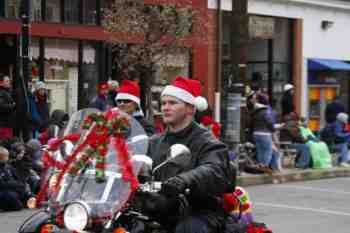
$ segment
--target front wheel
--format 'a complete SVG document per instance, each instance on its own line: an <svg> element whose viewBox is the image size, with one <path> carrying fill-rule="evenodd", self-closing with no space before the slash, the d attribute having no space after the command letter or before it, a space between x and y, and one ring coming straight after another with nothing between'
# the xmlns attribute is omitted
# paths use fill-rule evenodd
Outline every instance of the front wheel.
<svg viewBox="0 0 350 233"><path fill-rule="evenodd" d="M19 227L18 232L19 233L41 233L41 228L44 224L48 223L49 219L49 214L45 211L40 211L35 213L25 220L23 224Z"/></svg>

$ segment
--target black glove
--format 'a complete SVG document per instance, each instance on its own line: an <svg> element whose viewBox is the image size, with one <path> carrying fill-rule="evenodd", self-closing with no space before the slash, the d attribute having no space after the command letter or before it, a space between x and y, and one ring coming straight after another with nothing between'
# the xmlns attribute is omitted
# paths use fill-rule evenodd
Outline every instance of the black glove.
<svg viewBox="0 0 350 233"><path fill-rule="evenodd" d="M159 193L150 193L143 195L143 202L142 209L144 213L151 217L155 218L159 218L163 216L167 216L170 210L172 210L175 206L176 208L176 200L175 200L164 195Z"/></svg>
<svg viewBox="0 0 350 233"><path fill-rule="evenodd" d="M178 176L177 176L170 178L162 183L161 191L159 192L169 197L176 197L180 194L183 194L187 186L182 178Z"/></svg>

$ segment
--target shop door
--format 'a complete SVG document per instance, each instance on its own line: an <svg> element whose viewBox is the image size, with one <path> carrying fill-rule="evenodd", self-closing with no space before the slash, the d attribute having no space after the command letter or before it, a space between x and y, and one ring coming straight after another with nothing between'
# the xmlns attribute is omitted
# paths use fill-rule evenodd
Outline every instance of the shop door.
<svg viewBox="0 0 350 233"><path fill-rule="evenodd" d="M0 60L0 74L9 76L12 81L15 75L16 59L17 53L17 49L16 45L15 36L7 35L1 35L0 38L0 55L1 53Z"/></svg>
<svg viewBox="0 0 350 233"><path fill-rule="evenodd" d="M332 102L332 101L337 95L339 91L339 87L338 85L334 86L318 86L310 85L309 88L309 128L313 131L318 131L324 127L326 123L325 118L325 110L328 103Z"/></svg>

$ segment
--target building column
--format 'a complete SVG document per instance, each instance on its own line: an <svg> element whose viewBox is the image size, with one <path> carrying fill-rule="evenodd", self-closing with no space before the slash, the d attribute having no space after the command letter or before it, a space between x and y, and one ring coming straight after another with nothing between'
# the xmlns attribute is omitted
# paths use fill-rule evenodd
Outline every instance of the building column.
<svg viewBox="0 0 350 233"><path fill-rule="evenodd" d="M304 78L303 71L303 56L302 52L303 48L302 47L303 23L302 19L296 19L293 24L293 36L294 34L293 42L294 40L293 49L292 67L293 81L295 88L294 100L296 111L300 116L306 116L306 107L308 102L307 99L307 74Z"/></svg>
<svg viewBox="0 0 350 233"><path fill-rule="evenodd" d="M212 85L208 72L209 63L208 60L208 41L207 43L208 38L200 38L199 43L196 39L196 43L192 43L192 78L201 81L203 86L202 91L202 95L206 95L208 97L208 101L210 105L213 103L211 95L212 91ZM208 28L204 27L200 23L204 21L205 23L208 20L207 15L207 1L194 1L192 7L196 8L200 12L200 16L203 19L196 20L194 24L194 32L200 31L200 35L194 35L195 39L197 36L204 36L208 35ZM201 31L205 29L205 32Z"/></svg>

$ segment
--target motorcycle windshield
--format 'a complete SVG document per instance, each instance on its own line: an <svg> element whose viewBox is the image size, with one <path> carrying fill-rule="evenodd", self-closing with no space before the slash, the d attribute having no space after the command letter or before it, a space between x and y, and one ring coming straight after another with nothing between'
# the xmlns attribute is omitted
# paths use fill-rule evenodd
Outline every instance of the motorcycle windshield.
<svg viewBox="0 0 350 233"><path fill-rule="evenodd" d="M120 114L127 117L130 123L130 130L127 135L125 139L129 149L132 154L146 154L148 146L148 137L143 128L136 119L125 113L120 111ZM94 108L86 108L76 112L71 116L66 128L64 132L64 136L77 133L81 134L81 141L88 132L90 130L83 129L82 126L86 117L93 113L97 113L101 111ZM114 110L119 111L116 107Z"/></svg>
<svg viewBox="0 0 350 233"><path fill-rule="evenodd" d="M96 180L96 168L95 170L96 161L93 160L76 174L72 174L66 173L60 183L59 189L56 195L51 195L51 202L64 206L72 202L79 201L85 202L89 206L92 217L99 217L108 216L118 211L125 205L131 194L132 190L130 181L124 179L122 176L124 170L121 164L120 155L115 145L116 139L111 136L108 140L105 171L105 178L103 182ZM122 112L117 112L122 116L127 118L129 123L128 131L124 134L130 158L134 155L139 154L146 154L148 145L148 138L142 126L133 118L127 114ZM81 129L82 123L89 114L97 111L89 109L88 111L82 110L72 116L66 130L67 133L81 133L82 137L87 137L91 131ZM139 170L139 164L135 164L131 163L133 167L134 176L137 177ZM84 139L80 139L73 149L77 147Z"/></svg>
<svg viewBox="0 0 350 233"><path fill-rule="evenodd" d="M81 133L86 133L87 130L83 130L82 127L84 121L87 116L93 113L96 113L101 111L95 108L87 108L78 111L72 114L64 132L64 136L66 136L70 134Z"/></svg>

